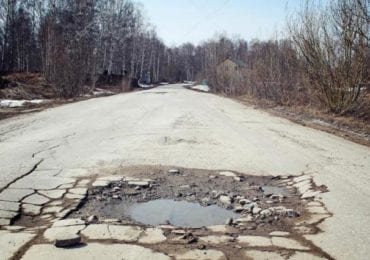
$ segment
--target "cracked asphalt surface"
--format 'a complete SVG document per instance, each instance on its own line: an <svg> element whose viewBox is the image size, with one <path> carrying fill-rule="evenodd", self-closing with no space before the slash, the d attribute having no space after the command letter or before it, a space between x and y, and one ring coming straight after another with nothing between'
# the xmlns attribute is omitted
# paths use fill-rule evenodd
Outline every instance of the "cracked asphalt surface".
<svg viewBox="0 0 370 260"><path fill-rule="evenodd" d="M368 259L370 251L370 188L370 149L329 134L295 124L285 119L274 117L264 112L248 107L226 98L187 90L178 85L170 85L149 90L89 100L46 110L39 113L24 115L0 121L0 192L4 192L12 185L26 177L43 176L50 178L85 177L94 175L104 169L133 165L174 165L180 167L220 170L224 169L259 175L310 175L318 185L327 185L329 192L320 195L325 206L333 216L322 222L319 226L323 232L305 237L335 259Z"/></svg>

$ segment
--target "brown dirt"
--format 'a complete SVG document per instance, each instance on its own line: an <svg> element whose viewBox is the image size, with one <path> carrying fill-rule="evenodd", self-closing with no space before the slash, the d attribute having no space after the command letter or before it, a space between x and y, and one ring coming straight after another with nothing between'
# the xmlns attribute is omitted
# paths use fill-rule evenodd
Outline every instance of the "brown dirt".
<svg viewBox="0 0 370 260"><path fill-rule="evenodd" d="M41 74L37 73L13 73L8 75L1 77L1 81L7 82L0 87L0 98L5 99L12 99L19 100L24 99L28 100L35 99L50 99L58 97L58 92L55 86L47 82L45 78Z"/></svg>

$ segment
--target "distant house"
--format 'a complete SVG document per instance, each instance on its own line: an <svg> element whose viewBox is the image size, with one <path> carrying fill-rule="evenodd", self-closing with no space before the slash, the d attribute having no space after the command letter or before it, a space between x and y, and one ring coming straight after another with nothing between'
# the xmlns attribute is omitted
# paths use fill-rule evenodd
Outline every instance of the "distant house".
<svg viewBox="0 0 370 260"><path fill-rule="evenodd" d="M218 64L217 67L217 73L221 74L226 72L227 73L240 72L246 68L246 64L241 61L234 60L230 58L228 58Z"/></svg>
<svg viewBox="0 0 370 260"><path fill-rule="evenodd" d="M216 83L219 90L231 95L239 93L243 89L246 75L246 65L242 61L238 61L228 58L218 64L216 70Z"/></svg>

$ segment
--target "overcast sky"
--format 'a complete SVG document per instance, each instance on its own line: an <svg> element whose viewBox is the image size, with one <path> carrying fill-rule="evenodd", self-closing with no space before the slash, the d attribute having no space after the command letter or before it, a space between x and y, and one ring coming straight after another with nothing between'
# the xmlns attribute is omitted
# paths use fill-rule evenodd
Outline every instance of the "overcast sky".
<svg viewBox="0 0 370 260"><path fill-rule="evenodd" d="M284 27L286 19L286 13L294 10L298 10L304 0L135 0L143 4L145 13L149 20L156 28L159 36L168 45L178 45L185 42L189 42L198 43L211 37L218 33L227 32L228 37L240 36L248 40L255 38L263 39L267 39L271 38Z"/></svg>

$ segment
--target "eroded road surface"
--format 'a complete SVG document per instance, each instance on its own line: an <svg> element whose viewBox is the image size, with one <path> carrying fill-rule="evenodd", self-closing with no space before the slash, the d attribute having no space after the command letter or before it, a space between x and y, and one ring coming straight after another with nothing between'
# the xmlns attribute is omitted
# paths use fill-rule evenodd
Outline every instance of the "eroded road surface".
<svg viewBox="0 0 370 260"><path fill-rule="evenodd" d="M329 134L301 126L222 97L186 90L180 85L169 85L149 90L84 101L0 121L0 259L64 259L74 257L85 259L330 259L368 259L370 254L370 149ZM152 226L141 223L103 211L126 200L138 202L159 199L170 199L195 203L204 206L219 206L239 214L240 218L223 223L195 229L175 226L170 222ZM281 189L287 194L278 194Z"/></svg>

